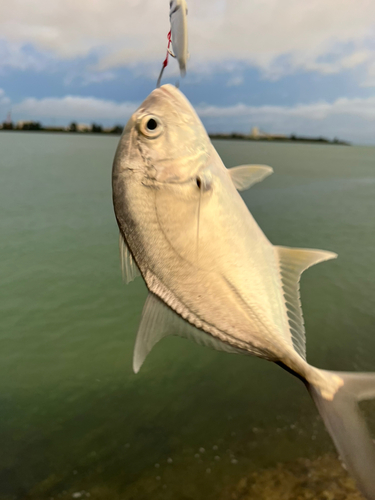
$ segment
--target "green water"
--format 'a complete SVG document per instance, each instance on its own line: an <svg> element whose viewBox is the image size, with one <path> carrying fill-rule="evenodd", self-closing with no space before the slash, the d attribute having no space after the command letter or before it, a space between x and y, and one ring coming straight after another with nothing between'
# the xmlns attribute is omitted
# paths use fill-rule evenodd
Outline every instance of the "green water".
<svg viewBox="0 0 375 500"><path fill-rule="evenodd" d="M334 449L302 384L276 366L261 360L210 351L180 338L167 338L155 348L136 377L131 370L132 348L146 292L140 278L126 287L120 280L117 232L111 201L111 165L118 138L92 136L4 133L0 134L0 308L1 312L0 353L0 499L29 499L71 498L73 493L84 491L99 499L177 499L212 500L250 471L300 457L312 457ZM215 144L227 167L243 163L271 164L276 173L244 194L244 199L267 236L275 244L333 250L339 254L338 260L318 265L304 274L301 287L307 334L308 361L320 367L344 370L375 370L375 148L254 143L222 141Z"/></svg>

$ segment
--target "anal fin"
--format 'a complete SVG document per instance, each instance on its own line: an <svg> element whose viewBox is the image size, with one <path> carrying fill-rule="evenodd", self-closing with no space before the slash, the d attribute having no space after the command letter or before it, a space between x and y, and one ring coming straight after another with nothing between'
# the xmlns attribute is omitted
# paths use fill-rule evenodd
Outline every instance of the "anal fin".
<svg viewBox="0 0 375 500"><path fill-rule="evenodd" d="M223 342L209 334L200 330L185 320L175 312L154 294L150 292L144 306L140 323L137 334L133 358L133 370L137 374L145 359L155 344L165 337L172 335L178 336L192 340L196 343L220 351L224 351L230 353L241 353L242 351Z"/></svg>

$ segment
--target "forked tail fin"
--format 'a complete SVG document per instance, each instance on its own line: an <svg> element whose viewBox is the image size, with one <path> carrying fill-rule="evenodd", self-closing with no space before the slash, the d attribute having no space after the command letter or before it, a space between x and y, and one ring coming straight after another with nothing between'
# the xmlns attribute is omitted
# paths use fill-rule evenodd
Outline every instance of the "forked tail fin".
<svg viewBox="0 0 375 500"><path fill-rule="evenodd" d="M358 406L358 401L375 398L375 373L328 372L339 376L344 381L344 385L339 389L332 400L324 399L319 390L310 384L306 383L308 389L334 442L336 447L348 470L356 481L359 488L368 500L375 500L375 448L368 429Z"/></svg>

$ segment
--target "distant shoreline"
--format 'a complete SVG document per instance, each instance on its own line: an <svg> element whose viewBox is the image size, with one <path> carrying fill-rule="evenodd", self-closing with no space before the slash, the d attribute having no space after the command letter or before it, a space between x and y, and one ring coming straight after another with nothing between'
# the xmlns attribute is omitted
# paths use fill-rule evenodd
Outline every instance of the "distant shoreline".
<svg viewBox="0 0 375 500"><path fill-rule="evenodd" d="M310 137L291 135L292 136L258 137L253 137L249 135L234 133L228 134L208 134L211 140L237 140L257 142L299 143L338 145L351 146L350 142L337 139L330 140L324 137ZM74 131L61 128L46 128L30 129L8 128L0 128L0 132L15 132L50 133L56 133L78 135L89 135L112 136L121 136L123 128L116 127L111 130L96 130Z"/></svg>
<svg viewBox="0 0 375 500"><path fill-rule="evenodd" d="M253 137L248 135L233 133L231 134L209 134L209 137L214 140L240 140L258 142L276 142L299 143L325 144L338 145L342 145L349 146L352 144L350 142L337 139L330 140L324 137L312 137L298 136L294 135L282 137L274 136L276 137Z"/></svg>

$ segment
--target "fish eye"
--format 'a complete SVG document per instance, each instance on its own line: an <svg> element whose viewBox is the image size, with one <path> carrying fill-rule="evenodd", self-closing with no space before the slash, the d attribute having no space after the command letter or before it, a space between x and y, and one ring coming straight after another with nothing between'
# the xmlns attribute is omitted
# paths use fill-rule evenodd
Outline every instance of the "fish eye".
<svg viewBox="0 0 375 500"><path fill-rule="evenodd" d="M148 115L143 117L140 123L139 127L142 134L149 138L155 138L159 136L163 131L163 127L159 118L153 115Z"/></svg>
<svg viewBox="0 0 375 500"><path fill-rule="evenodd" d="M151 131L155 130L156 129L158 125L155 119L151 118L150 118L147 123L146 126L147 129Z"/></svg>

